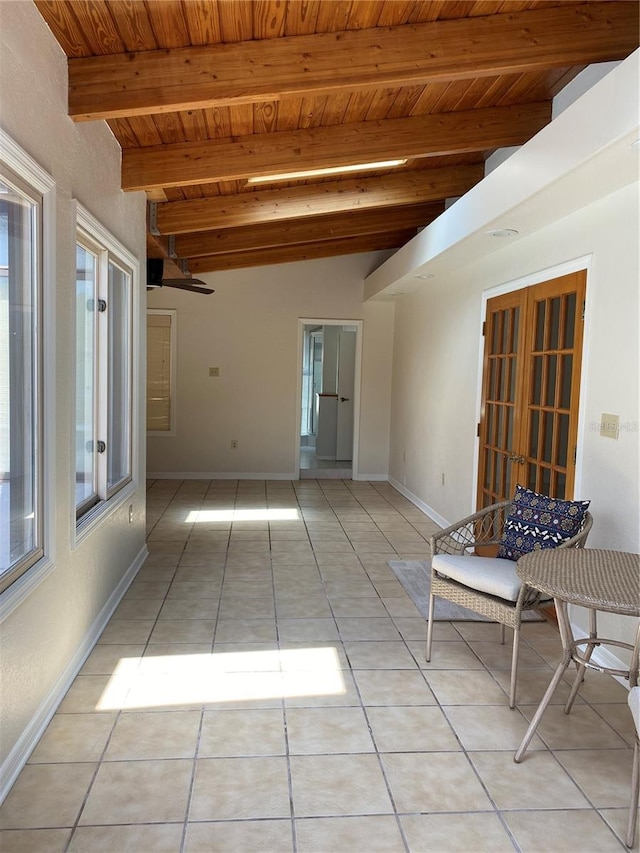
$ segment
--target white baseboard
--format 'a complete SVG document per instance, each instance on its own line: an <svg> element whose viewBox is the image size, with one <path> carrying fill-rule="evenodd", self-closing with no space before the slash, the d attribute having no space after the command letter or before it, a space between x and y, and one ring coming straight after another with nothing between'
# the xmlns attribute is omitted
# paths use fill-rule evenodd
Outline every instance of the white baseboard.
<svg viewBox="0 0 640 853"><path fill-rule="evenodd" d="M7 757L0 767L0 804L3 802L56 711L61 702L131 583L149 554L146 543L135 558L99 613L73 656L49 692L44 698L36 712Z"/></svg>
<svg viewBox="0 0 640 853"><path fill-rule="evenodd" d="M297 480L303 478L301 472L299 477L298 472L282 473L208 472L155 472L149 471L147 475L147 480L160 479L192 479L213 480L244 479L267 480ZM385 482L390 481L387 474L357 474L351 478L356 481L380 481Z"/></svg>
<svg viewBox="0 0 640 853"><path fill-rule="evenodd" d="M363 474L359 473L353 476L353 480L356 481L384 482L389 482L388 474Z"/></svg>
<svg viewBox="0 0 640 853"><path fill-rule="evenodd" d="M156 479L183 479L188 480L192 479L203 480L232 480L236 479L265 480L298 480L297 472L281 473L225 472L147 472L147 480Z"/></svg>
<svg viewBox="0 0 640 853"><path fill-rule="evenodd" d="M390 477L388 479L389 483L423 512L431 519L440 526L444 528L449 526L452 523L443 517L427 504L417 497L404 486L394 479Z"/></svg>

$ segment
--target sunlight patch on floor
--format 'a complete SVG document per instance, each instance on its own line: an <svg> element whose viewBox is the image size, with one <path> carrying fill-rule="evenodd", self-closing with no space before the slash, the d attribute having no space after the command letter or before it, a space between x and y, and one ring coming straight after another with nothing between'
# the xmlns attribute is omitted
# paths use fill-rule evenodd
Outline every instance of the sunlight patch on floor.
<svg viewBox="0 0 640 853"><path fill-rule="evenodd" d="M151 708L312 696L344 695L346 689L335 647L270 650L203 654L165 655L125 658L119 661L96 707L100 711Z"/></svg>
<svg viewBox="0 0 640 853"><path fill-rule="evenodd" d="M193 523L204 522L209 523L243 521L284 521L299 520L301 516L297 508L273 508L271 509L240 509L218 510L195 510L190 512L186 519L186 523Z"/></svg>

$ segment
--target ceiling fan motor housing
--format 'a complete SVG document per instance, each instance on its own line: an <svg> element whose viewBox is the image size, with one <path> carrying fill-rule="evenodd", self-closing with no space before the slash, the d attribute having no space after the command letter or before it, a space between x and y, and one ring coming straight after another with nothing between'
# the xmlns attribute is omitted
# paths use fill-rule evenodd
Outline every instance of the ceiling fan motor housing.
<svg viewBox="0 0 640 853"><path fill-rule="evenodd" d="M147 287L162 287L162 283L164 267L164 262L162 258L147 258Z"/></svg>

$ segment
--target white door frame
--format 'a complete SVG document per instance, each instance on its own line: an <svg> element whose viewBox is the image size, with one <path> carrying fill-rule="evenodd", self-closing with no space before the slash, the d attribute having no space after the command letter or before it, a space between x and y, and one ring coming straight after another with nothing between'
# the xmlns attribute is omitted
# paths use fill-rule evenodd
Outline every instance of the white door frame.
<svg viewBox="0 0 640 853"><path fill-rule="evenodd" d="M359 445L360 403L362 355L362 337L363 321L346 318L342 319L312 318L298 318L298 325L296 418L295 435L295 455L293 467L296 479L300 479L300 420L302 404L302 384L304 333L304 326L309 325L315 325L356 326L356 345L354 379L354 415L353 440L352 479L356 481L358 472Z"/></svg>

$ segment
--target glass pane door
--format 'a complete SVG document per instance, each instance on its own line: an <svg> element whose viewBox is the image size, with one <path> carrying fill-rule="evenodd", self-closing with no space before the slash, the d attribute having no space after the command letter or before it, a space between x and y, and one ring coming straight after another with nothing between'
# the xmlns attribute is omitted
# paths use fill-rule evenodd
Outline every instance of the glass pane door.
<svg viewBox="0 0 640 853"><path fill-rule="evenodd" d="M479 506L488 506L513 492L513 459L517 443L518 381L518 353L521 323L520 294L508 294L489 302L485 327L485 347L483 409L480 428L481 466L482 470L479 493Z"/></svg>
<svg viewBox="0 0 640 853"><path fill-rule="evenodd" d="M570 498L573 492L574 470L583 321L582 314L584 299L584 275L572 274L532 289L531 310L535 331L531 348L527 355L527 401L526 424L524 440L527 488L560 499Z"/></svg>

